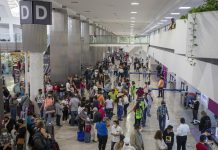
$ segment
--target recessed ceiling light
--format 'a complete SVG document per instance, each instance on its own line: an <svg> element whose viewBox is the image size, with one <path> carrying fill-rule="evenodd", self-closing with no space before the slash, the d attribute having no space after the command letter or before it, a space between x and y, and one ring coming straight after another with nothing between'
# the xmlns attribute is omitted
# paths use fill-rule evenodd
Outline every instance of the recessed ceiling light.
<svg viewBox="0 0 218 150"><path fill-rule="evenodd" d="M135 17L131 17L131 19L135 19Z"/></svg>
<svg viewBox="0 0 218 150"><path fill-rule="evenodd" d="M185 9L183 10L190 9L191 9L191 7L179 7L179 9Z"/></svg>
<svg viewBox="0 0 218 150"><path fill-rule="evenodd" d="M165 19L172 19L174 17L165 17Z"/></svg>
<svg viewBox="0 0 218 150"><path fill-rule="evenodd" d="M161 20L161 22L167 22L169 20Z"/></svg>
<svg viewBox="0 0 218 150"><path fill-rule="evenodd" d="M131 5L135 6L141 4L137 2L132 2Z"/></svg>
<svg viewBox="0 0 218 150"><path fill-rule="evenodd" d="M171 15L180 15L180 13L171 13Z"/></svg>
<svg viewBox="0 0 218 150"><path fill-rule="evenodd" d="M137 14L137 12L133 11L132 10L131 14Z"/></svg>
<svg viewBox="0 0 218 150"><path fill-rule="evenodd" d="M132 20L129 22L136 23L134 22L136 21Z"/></svg>

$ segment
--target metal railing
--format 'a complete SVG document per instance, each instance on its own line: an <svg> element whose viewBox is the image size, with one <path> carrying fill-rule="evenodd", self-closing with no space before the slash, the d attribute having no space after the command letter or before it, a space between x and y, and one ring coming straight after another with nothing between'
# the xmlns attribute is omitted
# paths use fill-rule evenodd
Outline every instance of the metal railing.
<svg viewBox="0 0 218 150"><path fill-rule="evenodd" d="M22 34L18 33L12 34L5 33L1 33L0 36L0 42L8 42L17 43L21 43L22 41Z"/></svg>
<svg viewBox="0 0 218 150"><path fill-rule="evenodd" d="M149 37L147 36L133 36L117 35L91 35L90 38L90 44L148 44L149 42Z"/></svg>

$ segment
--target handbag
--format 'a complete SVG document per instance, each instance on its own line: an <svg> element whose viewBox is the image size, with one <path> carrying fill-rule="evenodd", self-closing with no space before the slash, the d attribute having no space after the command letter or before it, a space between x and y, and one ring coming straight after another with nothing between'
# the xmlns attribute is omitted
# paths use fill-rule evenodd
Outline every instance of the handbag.
<svg viewBox="0 0 218 150"><path fill-rule="evenodd" d="M21 145L25 144L25 139L23 138L18 138L17 143L17 144Z"/></svg>

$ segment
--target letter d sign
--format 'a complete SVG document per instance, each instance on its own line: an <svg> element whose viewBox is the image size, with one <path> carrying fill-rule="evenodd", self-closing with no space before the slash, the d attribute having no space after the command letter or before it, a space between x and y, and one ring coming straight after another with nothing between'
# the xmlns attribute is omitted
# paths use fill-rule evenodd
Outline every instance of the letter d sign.
<svg viewBox="0 0 218 150"><path fill-rule="evenodd" d="M52 3L48 2L40 1L20 1L20 23L23 24L36 24L51 25L52 23Z"/></svg>

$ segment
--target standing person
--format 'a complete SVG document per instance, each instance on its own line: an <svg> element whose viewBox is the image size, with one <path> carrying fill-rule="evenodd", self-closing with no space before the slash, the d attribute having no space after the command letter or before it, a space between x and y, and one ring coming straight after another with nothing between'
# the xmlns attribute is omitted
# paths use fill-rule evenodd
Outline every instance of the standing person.
<svg viewBox="0 0 218 150"><path fill-rule="evenodd" d="M153 103L153 99L151 95L151 91L149 91L147 95L146 93L147 102L148 106L147 107L147 113L148 117L151 117L151 112L150 114L151 107Z"/></svg>
<svg viewBox="0 0 218 150"><path fill-rule="evenodd" d="M206 130L211 128L211 119L210 118L205 111L202 111L201 113L202 117L200 121L199 127L199 131L201 131L201 133L204 133Z"/></svg>
<svg viewBox="0 0 218 150"><path fill-rule="evenodd" d="M129 106L129 103L128 92L125 92L123 99L124 99L124 117L127 117L127 110Z"/></svg>
<svg viewBox="0 0 218 150"><path fill-rule="evenodd" d="M101 121L96 123L97 135L99 143L98 144L98 149L101 150L105 150L108 138L108 132L106 120L101 120Z"/></svg>
<svg viewBox="0 0 218 150"><path fill-rule="evenodd" d="M163 133L163 139L167 146L168 146L168 150L172 150L174 142L174 137L173 126L172 125L168 125L168 126Z"/></svg>
<svg viewBox="0 0 218 150"><path fill-rule="evenodd" d="M157 77L159 77L161 74L162 68L160 64L158 64L156 68L157 73Z"/></svg>
<svg viewBox="0 0 218 150"><path fill-rule="evenodd" d="M144 144L142 135L140 131L141 126L137 124L135 124L134 127L134 129L132 133L131 132L130 141L131 145L137 150L144 150Z"/></svg>
<svg viewBox="0 0 218 150"><path fill-rule="evenodd" d="M11 118L7 115L4 116L3 124L4 128L6 128L8 132L8 133L12 133L11 132L13 129L16 122L14 121L17 121Z"/></svg>
<svg viewBox="0 0 218 150"><path fill-rule="evenodd" d="M167 107L165 101L162 101L161 104L162 105L158 107L157 112L157 118L159 122L159 126L161 131L164 132L164 131L166 124L166 117L167 115L169 121L169 116Z"/></svg>
<svg viewBox="0 0 218 150"><path fill-rule="evenodd" d="M16 121L17 111L17 104L18 106L17 96L15 95L11 97L9 101L10 110L11 118L15 121Z"/></svg>
<svg viewBox="0 0 218 150"><path fill-rule="evenodd" d="M158 130L155 134L154 138L155 140L156 150L167 150L168 148L166 144L164 142L163 135L161 130Z"/></svg>
<svg viewBox="0 0 218 150"><path fill-rule="evenodd" d="M25 95L21 97L20 105L22 106L21 118L26 119L28 111L28 109L30 105L31 101L28 94L26 93Z"/></svg>
<svg viewBox="0 0 218 150"><path fill-rule="evenodd" d="M109 95L105 102L105 106L106 110L105 108L106 114L106 115L111 121L111 119L113 115L113 101L110 97Z"/></svg>
<svg viewBox="0 0 218 150"><path fill-rule="evenodd" d="M26 129L24 122L22 119L19 119L17 122L18 126L17 137L16 138L17 150L23 150L25 143Z"/></svg>
<svg viewBox="0 0 218 150"><path fill-rule="evenodd" d="M181 123L177 129L176 134L177 146L177 150L181 150L182 147L182 150L186 150L187 135L190 133L190 129L188 125L185 123L185 119L183 118L181 118L180 120L180 124Z"/></svg>
<svg viewBox="0 0 218 150"><path fill-rule="evenodd" d="M75 124L75 120L78 114L78 109L80 102L79 98L74 95L72 95L72 97L70 99L69 105L71 113L71 121L70 122L71 126L74 126Z"/></svg>
<svg viewBox="0 0 218 150"><path fill-rule="evenodd" d="M0 150L12 150L12 140L13 140L11 135L7 130L6 128L2 128L0 134Z"/></svg>
<svg viewBox="0 0 218 150"><path fill-rule="evenodd" d="M48 93L48 94L45 100L44 101L44 105L45 117L47 124L51 123L52 121L52 115L55 111L54 103L54 99L51 93Z"/></svg>
<svg viewBox="0 0 218 150"><path fill-rule="evenodd" d="M196 150L208 150L208 148L206 146L206 136L205 135L201 135L200 137L200 141L196 144Z"/></svg>
<svg viewBox="0 0 218 150"><path fill-rule="evenodd" d="M66 93L68 96L71 92L71 88L70 81L69 79L66 83Z"/></svg>
<svg viewBox="0 0 218 150"><path fill-rule="evenodd" d="M117 111L117 116L119 121L122 121L123 109L124 108L123 105L123 95L121 92L119 95L118 93L118 98Z"/></svg>
<svg viewBox="0 0 218 150"><path fill-rule="evenodd" d="M42 108L42 104L43 104L45 97L45 96L42 91L42 89L40 89L38 90L38 94L35 99L35 100L40 110L40 116L43 117L43 112L41 108Z"/></svg>
<svg viewBox="0 0 218 150"><path fill-rule="evenodd" d="M113 123L113 124L111 128L112 141L111 146L111 150L115 150L114 149L115 144L119 142L120 141L120 137L123 133L123 131L121 127L119 125L119 121L118 120L114 120Z"/></svg>
<svg viewBox="0 0 218 150"><path fill-rule="evenodd" d="M93 121L94 125L92 126L94 126L93 130L94 128L93 132L94 131L92 138L93 136L93 142L97 142L97 136L96 123L101 121L101 114L102 113L98 112L98 108L96 107L94 107L93 110Z"/></svg>
<svg viewBox="0 0 218 150"><path fill-rule="evenodd" d="M61 121L61 117L63 114L62 113L63 107L58 100L56 100L55 104L55 108L56 112L55 110L56 114L56 124L57 126L61 126L60 119Z"/></svg>
<svg viewBox="0 0 218 150"><path fill-rule="evenodd" d="M200 104L200 102L196 99L195 98L194 103L192 108L193 114L193 119L192 123L195 124L195 121L199 120L198 119L198 112Z"/></svg>
<svg viewBox="0 0 218 150"><path fill-rule="evenodd" d="M164 89L163 91L164 85L164 79L161 75L159 82L158 83L158 93L159 91L158 97L164 97Z"/></svg>
<svg viewBox="0 0 218 150"><path fill-rule="evenodd" d="M132 81L132 85L130 87L130 91L132 100L134 101L136 97L135 98L136 94L136 86L134 81Z"/></svg>

